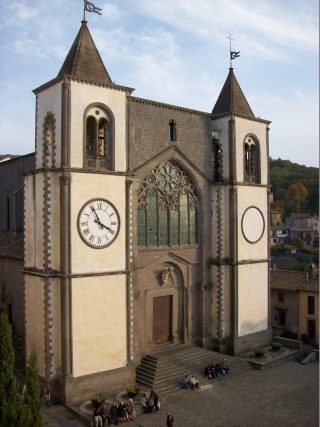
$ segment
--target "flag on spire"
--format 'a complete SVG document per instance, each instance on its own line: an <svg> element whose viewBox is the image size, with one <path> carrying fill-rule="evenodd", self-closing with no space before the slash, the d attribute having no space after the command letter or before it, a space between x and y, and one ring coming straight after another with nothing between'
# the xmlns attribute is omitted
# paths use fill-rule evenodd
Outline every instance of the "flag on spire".
<svg viewBox="0 0 320 427"><path fill-rule="evenodd" d="M84 0L84 11L92 12L96 13L100 15L102 15L103 14L99 11L102 11L102 9L97 7L92 3L86 0Z"/></svg>
<svg viewBox="0 0 320 427"><path fill-rule="evenodd" d="M230 51L230 59L232 60L238 57L240 57L240 51L236 52L237 51Z"/></svg>

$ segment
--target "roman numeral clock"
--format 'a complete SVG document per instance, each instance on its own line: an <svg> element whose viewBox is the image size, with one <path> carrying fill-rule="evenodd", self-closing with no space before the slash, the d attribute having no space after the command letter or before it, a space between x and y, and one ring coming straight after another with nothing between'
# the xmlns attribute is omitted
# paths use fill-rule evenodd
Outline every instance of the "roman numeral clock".
<svg viewBox="0 0 320 427"><path fill-rule="evenodd" d="M92 248L101 249L106 247L113 243L117 237L120 227L120 220L118 211L112 203L104 199L91 199L83 205L79 212L77 222L79 235L85 243Z"/></svg>

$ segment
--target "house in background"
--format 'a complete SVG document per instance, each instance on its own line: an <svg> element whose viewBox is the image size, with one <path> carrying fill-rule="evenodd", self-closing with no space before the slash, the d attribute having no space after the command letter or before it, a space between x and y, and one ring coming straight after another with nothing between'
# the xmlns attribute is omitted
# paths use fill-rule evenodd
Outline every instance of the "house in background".
<svg viewBox="0 0 320 427"><path fill-rule="evenodd" d="M315 344L319 345L319 277L318 272L312 264L308 273L291 271L275 270L271 270L271 318L274 335L280 334L286 330L296 333L300 339L304 334Z"/></svg>
<svg viewBox="0 0 320 427"><path fill-rule="evenodd" d="M282 212L275 211L271 211L270 216L271 227L272 226L280 226L284 223L283 222Z"/></svg>
<svg viewBox="0 0 320 427"><path fill-rule="evenodd" d="M289 231L286 227L285 225L271 225L270 228L269 232L270 246L272 246L278 244L287 244L289 240Z"/></svg>
<svg viewBox="0 0 320 427"><path fill-rule="evenodd" d="M293 213L286 221L286 225L290 230L290 240L297 236L301 238L304 242L304 247L319 247L319 218L316 216L304 213L297 214Z"/></svg>

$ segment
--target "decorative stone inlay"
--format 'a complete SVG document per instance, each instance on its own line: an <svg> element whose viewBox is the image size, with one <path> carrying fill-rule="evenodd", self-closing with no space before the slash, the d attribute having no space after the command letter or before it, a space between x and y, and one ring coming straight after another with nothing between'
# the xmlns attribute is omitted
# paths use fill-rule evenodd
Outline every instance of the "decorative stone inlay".
<svg viewBox="0 0 320 427"><path fill-rule="evenodd" d="M264 217L262 213L258 208L254 206L249 206L245 211L242 217L241 223L242 231L244 237L248 242L253 244L258 242L262 237L264 233L265 226L265 222Z"/></svg>

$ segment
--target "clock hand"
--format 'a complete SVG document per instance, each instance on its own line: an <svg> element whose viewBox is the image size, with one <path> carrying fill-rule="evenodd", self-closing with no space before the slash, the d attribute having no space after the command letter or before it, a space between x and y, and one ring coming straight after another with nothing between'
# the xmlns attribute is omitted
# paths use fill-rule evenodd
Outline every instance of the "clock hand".
<svg viewBox="0 0 320 427"><path fill-rule="evenodd" d="M98 223L101 229L103 228L99 218L96 212L94 207L92 206L90 206L91 211L93 212L96 219L95 220L96 223Z"/></svg>
<svg viewBox="0 0 320 427"><path fill-rule="evenodd" d="M99 221L97 220L94 221L99 224L101 228L105 228L110 231L112 229L110 228Z"/></svg>

